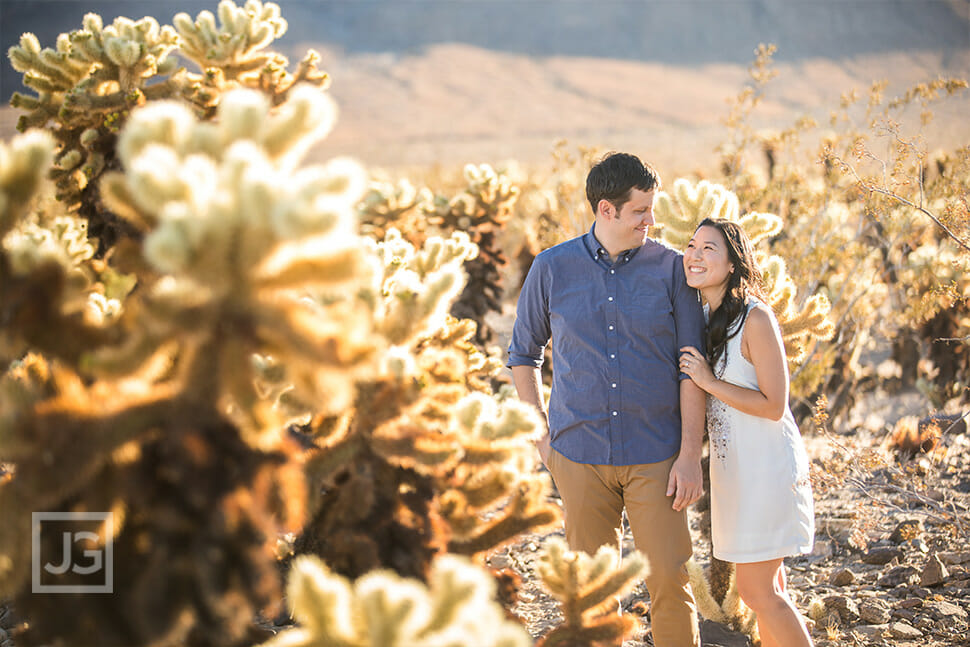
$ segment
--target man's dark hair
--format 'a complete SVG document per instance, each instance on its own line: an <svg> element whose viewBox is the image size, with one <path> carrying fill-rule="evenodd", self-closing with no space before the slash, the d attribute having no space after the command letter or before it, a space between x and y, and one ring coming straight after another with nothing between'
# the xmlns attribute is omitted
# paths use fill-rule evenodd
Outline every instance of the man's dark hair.
<svg viewBox="0 0 970 647"><path fill-rule="evenodd" d="M593 166L589 172L586 183L586 195L595 215L600 200L607 199L618 211L629 200L632 189L636 188L645 192L662 187L659 175L655 169L632 154L612 152L608 154Z"/></svg>

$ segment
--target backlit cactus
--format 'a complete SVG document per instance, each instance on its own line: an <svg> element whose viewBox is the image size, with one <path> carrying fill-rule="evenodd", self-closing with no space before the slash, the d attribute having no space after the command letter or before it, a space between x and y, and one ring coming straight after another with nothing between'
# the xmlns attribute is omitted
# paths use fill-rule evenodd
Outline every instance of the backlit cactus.
<svg viewBox="0 0 970 647"><path fill-rule="evenodd" d="M218 6L219 25L210 11L202 11L194 21L186 13L178 13L173 20L174 26L180 37L180 53L197 64L203 70L201 75L187 75L187 94L194 104L207 108L213 108L225 91L242 87L263 90L276 106L286 100L289 89L304 82L324 89L329 83L328 74L318 71L319 54L310 49L293 75L287 72L288 59L279 53L263 50L286 32L287 22L281 17L279 4L257 0L247 0L242 8L230 0L221 0Z"/></svg>
<svg viewBox="0 0 970 647"><path fill-rule="evenodd" d="M331 571L317 557L301 556L295 561L289 577L288 598L293 615L300 626L283 632L261 647L466 647L527 647L533 642L521 626L506 619L502 608L495 599L496 587L494 579L480 568L459 557L441 556L433 563L427 583L402 577L391 571L372 571L353 582Z"/></svg>
<svg viewBox="0 0 970 647"><path fill-rule="evenodd" d="M57 141L56 157L50 171L57 188L57 198L88 220L92 236L100 240L99 257L121 237L135 235L99 205L97 181L105 170L117 169L116 137L132 110L154 100L185 98L209 118L225 92L242 86L261 90L275 105L284 102L291 88L299 82L325 87L329 78L316 68L320 55L310 50L294 75L286 72L286 57L262 50L287 29L276 4L249 0L242 9L229 0L219 4L221 24L217 29L212 13L204 11L194 23L185 13L175 16L176 28L147 17L135 21L121 16L107 26L97 14L86 14L82 28L58 37L55 48L42 48L35 34L23 34L19 44L8 49L13 68L24 74L24 85L38 93L35 97L15 92L10 105L25 111L18 123L19 131L56 124L51 130ZM200 66L202 74L191 73L178 66L175 50Z"/></svg>
<svg viewBox="0 0 970 647"><path fill-rule="evenodd" d="M701 565L691 559L687 565L688 574L699 612L703 617L728 626L749 636L758 645L760 639L756 615L743 601L738 593L735 580L736 572L732 565L714 559L707 574ZM725 564L733 568L724 568Z"/></svg>
<svg viewBox="0 0 970 647"><path fill-rule="evenodd" d="M556 537L547 540L538 568L543 587L559 601L564 617L563 622L547 634L537 643L537 647L570 646L604 647L620 645L639 625L632 615L619 615L617 611L618 597L630 590L646 572L647 564L643 555L636 551L621 562L619 552L611 546L602 546L594 556L568 550L564 541Z"/></svg>

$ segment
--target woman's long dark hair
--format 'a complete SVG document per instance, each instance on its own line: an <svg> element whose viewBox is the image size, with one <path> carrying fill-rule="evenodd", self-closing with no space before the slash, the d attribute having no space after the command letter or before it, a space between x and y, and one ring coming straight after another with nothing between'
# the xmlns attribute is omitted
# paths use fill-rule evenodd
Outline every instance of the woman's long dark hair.
<svg viewBox="0 0 970 647"><path fill-rule="evenodd" d="M764 299L761 274L756 262L750 240L745 232L737 223L724 219L706 218L699 223L697 229L708 226L718 229L725 240L729 261L733 266L733 271L729 275L725 294L719 307L709 314L707 333L707 347L710 353L711 365L715 368L725 354L728 341L741 331L747 312L746 301L749 294Z"/></svg>

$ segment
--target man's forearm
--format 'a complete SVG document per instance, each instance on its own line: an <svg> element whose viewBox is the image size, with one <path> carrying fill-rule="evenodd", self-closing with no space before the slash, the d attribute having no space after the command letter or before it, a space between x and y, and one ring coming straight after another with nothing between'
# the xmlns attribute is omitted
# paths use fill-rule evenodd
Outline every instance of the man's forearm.
<svg viewBox="0 0 970 647"><path fill-rule="evenodd" d="M690 380L686 379L680 382L680 401L682 432L682 437L680 455L700 461L704 430L706 411L706 393Z"/></svg>
<svg viewBox="0 0 970 647"><path fill-rule="evenodd" d="M529 366L513 366L511 369L514 386L520 400L535 407L546 421L547 418L544 399L542 393L541 374L540 369Z"/></svg>

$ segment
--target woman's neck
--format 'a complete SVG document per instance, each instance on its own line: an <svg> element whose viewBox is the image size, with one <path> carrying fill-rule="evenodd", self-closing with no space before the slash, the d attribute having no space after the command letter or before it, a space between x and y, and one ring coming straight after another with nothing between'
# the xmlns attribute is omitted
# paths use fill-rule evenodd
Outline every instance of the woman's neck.
<svg viewBox="0 0 970 647"><path fill-rule="evenodd" d="M726 285L719 286L714 286L710 288L702 289L700 291L704 301L708 304L710 313L716 311L720 306L726 293Z"/></svg>

